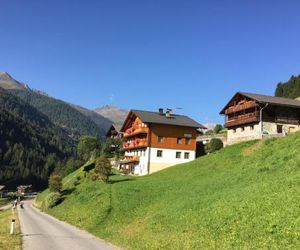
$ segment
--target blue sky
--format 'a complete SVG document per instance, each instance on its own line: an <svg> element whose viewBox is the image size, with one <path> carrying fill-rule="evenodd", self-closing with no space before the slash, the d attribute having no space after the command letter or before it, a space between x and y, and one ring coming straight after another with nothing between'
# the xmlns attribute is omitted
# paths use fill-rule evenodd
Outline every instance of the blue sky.
<svg viewBox="0 0 300 250"><path fill-rule="evenodd" d="M219 111L236 91L254 92L273 95L277 82L288 80L292 74L300 74L300 1L235 0L201 1L151 0L140 1L122 0L118 1L74 0L64 1L18 0L0 0L0 71L6 71L19 80L27 83L32 87L42 90L55 97L90 108L94 108L107 104L115 105L125 108L156 110L160 107L182 107L177 112L189 115L201 123L223 122L223 118L219 115Z"/></svg>

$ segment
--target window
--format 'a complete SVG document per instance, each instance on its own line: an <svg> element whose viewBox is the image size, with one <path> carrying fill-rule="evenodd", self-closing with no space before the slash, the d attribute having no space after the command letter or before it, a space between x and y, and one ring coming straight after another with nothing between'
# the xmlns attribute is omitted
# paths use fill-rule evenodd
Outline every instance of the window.
<svg viewBox="0 0 300 250"><path fill-rule="evenodd" d="M177 144L182 144L182 138L177 138Z"/></svg>
<svg viewBox="0 0 300 250"><path fill-rule="evenodd" d="M190 138L185 138L185 144L188 145L190 144Z"/></svg>
<svg viewBox="0 0 300 250"><path fill-rule="evenodd" d="M241 128L242 133L245 129L244 127L241 127Z"/></svg>
<svg viewBox="0 0 300 250"><path fill-rule="evenodd" d="M250 128L250 130L254 130L254 125L251 125Z"/></svg>
<svg viewBox="0 0 300 250"><path fill-rule="evenodd" d="M176 152L176 158L179 159L181 158L181 152Z"/></svg>
<svg viewBox="0 0 300 250"><path fill-rule="evenodd" d="M161 150L157 150L157 157L162 157L163 153L163 151Z"/></svg>
<svg viewBox="0 0 300 250"><path fill-rule="evenodd" d="M157 139L159 143L162 143L164 139L164 137L160 136L158 136Z"/></svg>
<svg viewBox="0 0 300 250"><path fill-rule="evenodd" d="M190 153L189 152L185 152L184 155L184 159L189 159L189 155Z"/></svg>
<svg viewBox="0 0 300 250"><path fill-rule="evenodd" d="M277 125L277 133L280 133L278 134L283 133L283 125Z"/></svg>
<svg viewBox="0 0 300 250"><path fill-rule="evenodd" d="M236 133L236 129L233 129L233 133Z"/></svg>

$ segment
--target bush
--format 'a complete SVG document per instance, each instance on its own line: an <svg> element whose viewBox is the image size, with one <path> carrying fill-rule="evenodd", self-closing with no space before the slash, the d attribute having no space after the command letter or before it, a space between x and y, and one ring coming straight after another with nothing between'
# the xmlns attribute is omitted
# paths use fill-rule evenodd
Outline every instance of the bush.
<svg viewBox="0 0 300 250"><path fill-rule="evenodd" d="M56 174L53 174L49 177L48 184L50 191L55 192L60 192L62 187L62 181L60 175Z"/></svg>
<svg viewBox="0 0 300 250"><path fill-rule="evenodd" d="M60 193L56 192L52 193L50 193L46 198L45 202L45 206L46 210L47 208L51 208L55 206L60 202L62 198Z"/></svg>
<svg viewBox="0 0 300 250"><path fill-rule="evenodd" d="M223 143L221 139L217 138L213 138L209 143L205 145L205 149L206 153L212 153L219 150L223 148Z"/></svg>
<svg viewBox="0 0 300 250"><path fill-rule="evenodd" d="M108 159L103 156L102 156L96 160L95 166L95 170L94 170L97 175L98 175L100 179L106 183L108 182L109 178L109 177L111 173L112 168L110 163Z"/></svg>

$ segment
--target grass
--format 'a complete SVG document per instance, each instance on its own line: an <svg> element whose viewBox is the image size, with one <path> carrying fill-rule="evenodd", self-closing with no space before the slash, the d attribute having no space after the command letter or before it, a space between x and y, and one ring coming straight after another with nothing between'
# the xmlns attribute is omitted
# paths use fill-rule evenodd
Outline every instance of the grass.
<svg viewBox="0 0 300 250"><path fill-rule="evenodd" d="M248 142L230 146L216 153L198 159L190 163L178 165L155 174L143 177L134 177L115 175L111 177L111 183L107 185L84 178L81 168L65 179L63 202L51 209L45 209L49 213L59 218L86 230L117 245L130 249L211 249L215 248L228 249L237 248L248 249L265 248L284 249L289 248L296 249L300 248L300 143L300 133L282 138ZM42 205L49 193L48 189L38 197L37 201ZM76 183L77 175L82 179Z"/></svg>
<svg viewBox="0 0 300 250"><path fill-rule="evenodd" d="M9 199L5 198L0 198L0 207L6 205L10 203Z"/></svg>
<svg viewBox="0 0 300 250"><path fill-rule="evenodd" d="M8 210L0 211L0 226L1 224L0 231L0 249L3 250L18 250L22 249L21 245L21 236L19 222L17 214L17 211L13 217L12 212L9 208ZM14 217L16 220L15 226L15 230L13 235L10 235L10 227L11 221Z"/></svg>

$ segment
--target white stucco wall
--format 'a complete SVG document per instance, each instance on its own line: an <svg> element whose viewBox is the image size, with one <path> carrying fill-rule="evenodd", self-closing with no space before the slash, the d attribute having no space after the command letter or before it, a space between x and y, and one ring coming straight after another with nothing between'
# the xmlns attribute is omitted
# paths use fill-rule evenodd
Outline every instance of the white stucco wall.
<svg viewBox="0 0 300 250"><path fill-rule="evenodd" d="M151 149L150 160L150 173L153 173L163 169L174 165L191 161L195 159L195 151L185 150L165 149L155 148L151 148L150 150L149 146L147 149L143 150L137 150L130 152L125 152L125 155L135 156L139 156L140 161L139 162L135 167L134 172L134 174L139 175L144 175L148 174L148 168L149 152ZM157 152L158 150L162 150L162 157L157 157ZM189 153L189 159L184 159L184 153L187 153L185 152ZM181 152L181 158L176 158L176 152Z"/></svg>

